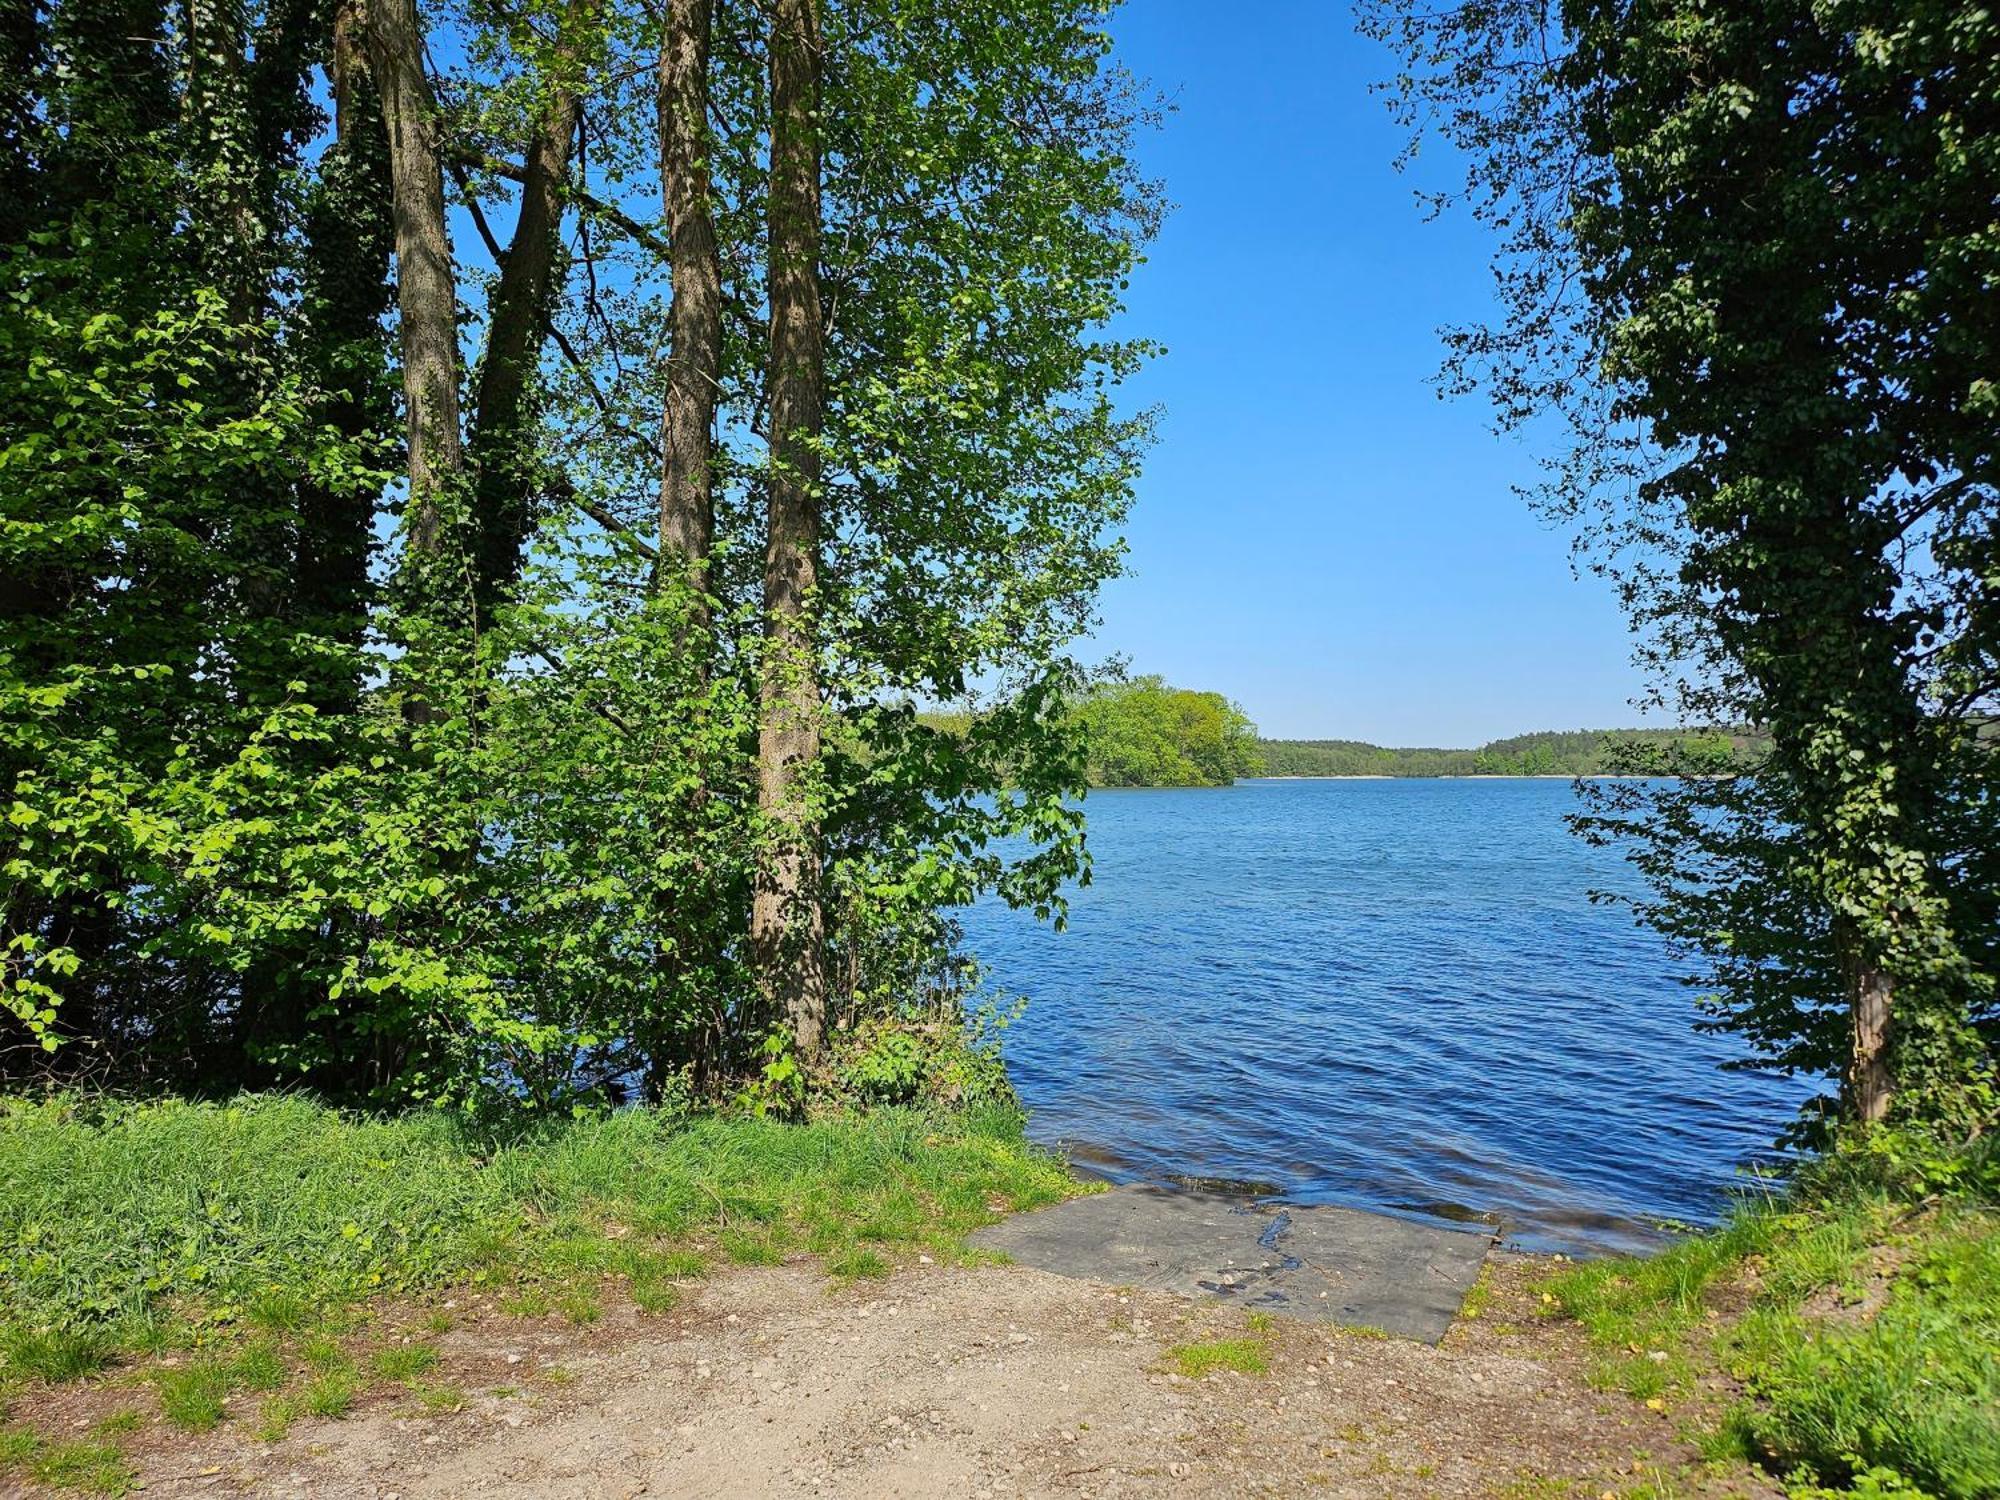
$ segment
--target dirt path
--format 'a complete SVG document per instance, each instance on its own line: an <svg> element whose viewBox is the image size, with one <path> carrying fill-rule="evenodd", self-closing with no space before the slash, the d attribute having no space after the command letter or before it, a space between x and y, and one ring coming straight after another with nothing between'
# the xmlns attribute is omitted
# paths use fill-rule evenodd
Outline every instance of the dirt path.
<svg viewBox="0 0 2000 1500"><path fill-rule="evenodd" d="M407 1390L381 1385L345 1420L301 1422L275 1444L252 1437L253 1397L212 1433L191 1439L152 1419L130 1442L147 1496L476 1497L841 1497L1249 1495L1592 1497L1769 1493L1700 1473L1672 1417L1587 1388L1568 1331L1532 1316L1531 1270L1497 1259L1478 1319L1462 1321L1439 1349L1290 1321L1252 1333L1240 1308L1078 1282L1016 1267L909 1267L882 1281L832 1285L813 1264L731 1270L693 1287L673 1310L647 1318L620 1302L581 1332L558 1319L518 1320L474 1300L455 1304L451 1332L422 1333L424 1309L408 1310L408 1335L377 1322L368 1347L404 1336L434 1341L442 1359L433 1376L464 1393L455 1410L429 1411ZM1170 1370L1170 1346L1247 1335L1263 1346L1268 1372L1189 1379ZM67 1396L60 1426L85 1427L102 1412L141 1405L134 1381Z"/></svg>

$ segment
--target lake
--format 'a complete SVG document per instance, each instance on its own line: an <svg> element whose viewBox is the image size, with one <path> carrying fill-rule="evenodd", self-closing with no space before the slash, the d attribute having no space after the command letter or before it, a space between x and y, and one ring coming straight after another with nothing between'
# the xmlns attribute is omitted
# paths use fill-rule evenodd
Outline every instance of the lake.
<svg viewBox="0 0 2000 1500"><path fill-rule="evenodd" d="M1115 1180L1199 1177L1263 1183L1294 1198L1421 1214L1493 1214L1522 1247L1589 1252L1656 1243L1659 1221L1712 1221L1742 1161L1762 1157L1811 1088L1774 1074L1721 1072L1740 1045L1692 1031L1694 993L1679 985L1664 945L1621 908L1590 903L1591 889L1636 890L1638 881L1616 852L1588 848L1562 822L1577 802L1567 780L1247 780L1230 789L1095 791L1087 802L1094 883L1073 895L1069 930L1059 934L992 903L965 914L967 936L998 989L1029 1000L1005 1047L1034 1134Z"/></svg>

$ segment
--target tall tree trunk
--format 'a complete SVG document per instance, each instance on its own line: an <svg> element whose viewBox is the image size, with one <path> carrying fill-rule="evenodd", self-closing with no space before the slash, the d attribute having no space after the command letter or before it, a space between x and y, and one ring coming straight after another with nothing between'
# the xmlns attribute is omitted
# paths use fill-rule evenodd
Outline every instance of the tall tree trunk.
<svg viewBox="0 0 2000 1500"><path fill-rule="evenodd" d="M711 34L716 0L668 0L657 76L662 196L668 223L671 285L655 586L662 591L686 588L677 634L699 684L708 682L714 651L709 565L714 533L714 422L719 399L722 317L720 257L713 216L711 137L709 127ZM722 1029L704 1023L675 1044L666 1027L643 1039L649 1053L646 1094L661 1098L675 1057L688 1057L699 1085L709 1079L727 1035ZM686 994L689 975L720 959L718 936L683 912L669 912L672 941L661 944L661 995ZM692 791L691 808L698 818L708 806L709 790L703 766ZM684 1026L679 1009L661 1008L676 1028ZM690 705L695 716L706 715L704 703Z"/></svg>
<svg viewBox="0 0 2000 1500"><path fill-rule="evenodd" d="M758 754L759 809L769 830L756 875L751 924L752 952L767 1005L787 1023L800 1056L810 1063L821 1050L825 1021L819 833L809 780L820 756L819 691L810 607L819 538L817 440L822 428L824 368L818 262L820 232L818 103L820 56L817 0L773 0L770 41L772 117L768 247L771 465L764 588L765 630Z"/></svg>
<svg viewBox="0 0 2000 1500"><path fill-rule="evenodd" d="M1847 1105L1852 1116L1863 1125L1874 1125L1886 1117L1894 1101L1894 1082L1889 1055L1895 981L1882 967L1857 951L1851 951L1845 962L1851 1051L1846 1081Z"/></svg>
<svg viewBox="0 0 2000 1500"><path fill-rule="evenodd" d="M670 0L659 68L659 115L662 188L671 239L672 295L669 317L670 345L662 436L663 459L659 543L663 582L674 571L695 590L689 613L690 632L705 659L710 617L707 570L714 532L713 427L717 405L722 331L721 264L712 210L708 77L714 0Z"/></svg>
<svg viewBox="0 0 2000 1500"><path fill-rule="evenodd" d="M452 484L464 469L459 410L456 282L447 228L442 169L434 107L424 66L423 35L415 0L368 0L368 50L388 144L393 196L399 320L408 451L409 545L418 556L436 553L441 541L440 487Z"/></svg>
<svg viewBox="0 0 2000 1500"><path fill-rule="evenodd" d="M579 74L597 9L592 0L572 0L564 11L555 54L556 77L545 109L525 150L518 220L493 293L486 350L480 368L473 421L472 452L478 476L476 494L479 544L474 595L482 617L488 614L518 577L524 546L534 527L534 498L541 488L534 451L536 409L534 382L558 281L564 192L580 116Z"/></svg>

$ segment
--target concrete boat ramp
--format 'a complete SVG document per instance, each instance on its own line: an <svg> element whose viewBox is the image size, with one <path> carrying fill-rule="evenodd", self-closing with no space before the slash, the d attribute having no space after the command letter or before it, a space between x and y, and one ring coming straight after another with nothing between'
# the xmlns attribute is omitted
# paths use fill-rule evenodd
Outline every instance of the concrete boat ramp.
<svg viewBox="0 0 2000 1500"><path fill-rule="evenodd" d="M1306 1206L1133 1184L1015 1216L967 1237L973 1247L1004 1253L1020 1264L1074 1278L1237 1301L1247 1309L1361 1327L1433 1344L1442 1338L1478 1276L1493 1235L1448 1229L1375 1213L1330 1206Z"/></svg>

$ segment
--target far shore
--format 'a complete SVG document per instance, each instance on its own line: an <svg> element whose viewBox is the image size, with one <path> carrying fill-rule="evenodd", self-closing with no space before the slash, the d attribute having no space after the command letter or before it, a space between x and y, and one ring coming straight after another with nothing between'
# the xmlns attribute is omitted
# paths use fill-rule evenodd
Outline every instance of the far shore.
<svg viewBox="0 0 2000 1500"><path fill-rule="evenodd" d="M1626 773L1454 773L1430 775L1397 775L1382 773L1310 774L1275 774L1238 778L1244 780L1503 780L1511 781L1534 780L1649 780L1662 778Z"/></svg>

